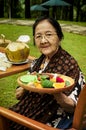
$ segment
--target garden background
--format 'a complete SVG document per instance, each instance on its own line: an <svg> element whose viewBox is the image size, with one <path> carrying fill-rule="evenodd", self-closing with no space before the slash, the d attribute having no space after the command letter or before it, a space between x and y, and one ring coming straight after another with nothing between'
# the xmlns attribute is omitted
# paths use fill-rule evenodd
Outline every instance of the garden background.
<svg viewBox="0 0 86 130"><path fill-rule="evenodd" d="M71 33L70 33L63 31L64 35L64 39L63 39L61 44L64 49L65 49L77 60L80 67L85 75L86 77L86 63L85 65L86 61L86 36L84 35L77 34ZM17 41L15 40L21 35L25 35L25 34L30 36L31 38L30 44L29 42L28 44L30 48L30 55L37 57L39 57L40 54L36 47L33 44L33 37L32 32L32 28L31 24L30 26L24 26L13 24L0 24L0 34L2 33L7 37L5 38L9 39L13 41ZM0 106L3 106L8 107L12 105L16 102L17 102L16 98L15 97L15 92L17 85L18 87L17 80L18 76L22 75L23 74L27 73L27 71L24 71L26 72L16 74L16 75L9 76L5 78L1 78L0 81ZM69 23L64 21L65 22L58 21L63 24L63 23L68 25L69 24L70 26L70 21ZM85 24L79 23L81 26L81 24L85 26Z"/></svg>

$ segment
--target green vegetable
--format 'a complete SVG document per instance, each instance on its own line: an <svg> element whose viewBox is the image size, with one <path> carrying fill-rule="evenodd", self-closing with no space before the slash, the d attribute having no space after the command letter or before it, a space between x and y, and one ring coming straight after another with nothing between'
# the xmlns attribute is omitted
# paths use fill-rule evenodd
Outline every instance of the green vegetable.
<svg viewBox="0 0 86 130"><path fill-rule="evenodd" d="M27 83L37 81L37 76L35 75L24 75L20 77L20 80L25 83Z"/></svg>
<svg viewBox="0 0 86 130"><path fill-rule="evenodd" d="M50 77L47 75L43 75L39 74L37 75L38 79L39 80L43 80L48 79L49 81Z"/></svg>
<svg viewBox="0 0 86 130"><path fill-rule="evenodd" d="M53 82L47 79L41 81L41 85L45 88L52 88L53 86Z"/></svg>
<svg viewBox="0 0 86 130"><path fill-rule="evenodd" d="M65 81L65 85L68 86L70 85L70 82L69 81Z"/></svg>
<svg viewBox="0 0 86 130"><path fill-rule="evenodd" d="M41 79L44 79L42 80L47 79L49 80L51 78L47 75L41 75Z"/></svg>

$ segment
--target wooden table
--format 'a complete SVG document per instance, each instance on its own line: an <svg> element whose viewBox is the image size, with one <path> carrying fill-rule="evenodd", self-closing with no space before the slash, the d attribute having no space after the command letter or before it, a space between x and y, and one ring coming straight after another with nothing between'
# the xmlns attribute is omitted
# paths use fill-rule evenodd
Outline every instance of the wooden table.
<svg viewBox="0 0 86 130"><path fill-rule="evenodd" d="M0 69L0 78L6 77L11 75L15 74L28 70L31 64L31 62L28 63L27 63L20 65L13 65L5 71L1 71ZM30 60L31 61L35 58L31 56L28 57Z"/></svg>
<svg viewBox="0 0 86 130"><path fill-rule="evenodd" d="M21 65L13 65L5 71L1 71L0 69L0 78L6 77L14 74L22 72L26 70L28 70L29 66L30 68L31 62L28 62L30 63L26 63ZM28 57L30 60L31 61L36 58L31 56L30 56ZM4 54L4 48L2 47L0 47L0 52L3 52Z"/></svg>

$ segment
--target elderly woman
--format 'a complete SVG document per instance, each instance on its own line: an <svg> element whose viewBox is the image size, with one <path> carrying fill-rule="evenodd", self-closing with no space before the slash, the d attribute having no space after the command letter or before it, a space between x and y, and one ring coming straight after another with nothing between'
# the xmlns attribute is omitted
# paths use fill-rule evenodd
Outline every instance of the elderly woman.
<svg viewBox="0 0 86 130"><path fill-rule="evenodd" d="M78 97L80 92L83 87L84 83L84 78L82 73L78 65L76 60L67 52L61 47L61 41L63 38L63 34L60 26L58 22L52 18L42 17L38 19L34 22L33 28L34 44L36 45L41 53L41 55L38 59L34 60L29 70L31 73L35 71L39 73L45 72L52 73L58 73L69 76L75 79L75 86L70 91L60 92L53 94L42 94L34 92L30 92L22 89L23 94L22 95L18 103L16 104L11 108L10 109L16 112L36 120L46 124L54 127L57 128L67 129L71 127L73 115L77 103ZM23 129L25 130L28 129L20 125L13 123L11 123L11 129L14 130L18 130ZM20 89L19 87L17 90L17 97L18 95L18 89Z"/></svg>

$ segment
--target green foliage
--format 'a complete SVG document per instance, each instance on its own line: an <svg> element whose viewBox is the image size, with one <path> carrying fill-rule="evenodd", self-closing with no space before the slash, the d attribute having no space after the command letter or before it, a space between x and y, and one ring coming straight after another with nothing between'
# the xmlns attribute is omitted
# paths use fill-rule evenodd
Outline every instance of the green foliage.
<svg viewBox="0 0 86 130"><path fill-rule="evenodd" d="M62 47L67 50L70 54L74 56L78 62L78 63L80 66L84 74L86 75L86 63L85 65L86 57L86 36L78 35L70 33L64 32L64 39L61 44L62 44ZM16 75L9 76L5 78L0 79L0 105L3 106L8 107L14 104L16 103L14 102L18 102L17 101L15 97L15 90L18 85L17 82L17 77L19 77L19 76L24 74L28 72L26 70L25 72L16 74ZM4 34L8 40L9 39L13 41L17 41L16 40L20 35L24 35L25 34L30 35L31 39L30 43L28 44L30 48L30 55L37 57L40 55L40 54L37 49L33 44L32 27L26 26L9 25L5 24L0 24L0 34Z"/></svg>

